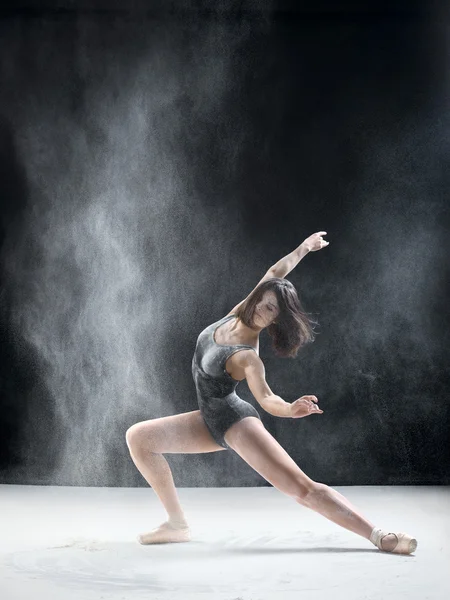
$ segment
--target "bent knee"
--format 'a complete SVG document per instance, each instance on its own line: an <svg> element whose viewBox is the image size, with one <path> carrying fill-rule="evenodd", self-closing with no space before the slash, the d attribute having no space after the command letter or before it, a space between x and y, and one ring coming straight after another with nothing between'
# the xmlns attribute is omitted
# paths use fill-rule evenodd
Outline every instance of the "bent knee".
<svg viewBox="0 0 450 600"><path fill-rule="evenodd" d="M126 437L126 442L129 449L137 449L142 446L148 441L149 437L148 426L144 429L141 423L136 423L127 429L125 437Z"/></svg>
<svg viewBox="0 0 450 600"><path fill-rule="evenodd" d="M135 444L136 438L136 432L137 430L136 425L132 425L132 426L128 428L125 435L126 441L126 443L129 448Z"/></svg>

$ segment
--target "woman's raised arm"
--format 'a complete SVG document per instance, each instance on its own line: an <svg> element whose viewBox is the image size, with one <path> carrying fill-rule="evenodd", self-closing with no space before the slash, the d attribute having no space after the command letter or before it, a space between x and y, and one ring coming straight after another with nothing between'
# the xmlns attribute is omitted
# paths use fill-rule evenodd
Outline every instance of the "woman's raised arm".
<svg viewBox="0 0 450 600"><path fill-rule="evenodd" d="M330 243L322 239L322 235L326 235L326 232L319 232L313 234L304 240L301 245L292 252L281 259L270 268L247 297L232 309L227 315L234 314L238 309L248 298L260 284L267 280L275 277L280 278L284 278L289 272L293 270L306 254L312 251L316 251L328 245Z"/></svg>
<svg viewBox="0 0 450 600"><path fill-rule="evenodd" d="M319 250L329 245L329 242L323 240L322 236L327 234L327 232L322 231L313 234L307 238L292 252L281 259L271 267L271 271L276 273L275 277L283 278L296 267L299 262L304 258L304 256L310 252Z"/></svg>

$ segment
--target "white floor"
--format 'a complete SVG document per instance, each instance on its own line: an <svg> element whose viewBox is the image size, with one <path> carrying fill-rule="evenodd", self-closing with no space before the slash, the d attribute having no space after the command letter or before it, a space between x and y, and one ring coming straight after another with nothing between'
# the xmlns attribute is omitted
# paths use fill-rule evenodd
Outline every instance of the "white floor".
<svg viewBox="0 0 450 600"><path fill-rule="evenodd" d="M450 487L338 487L375 525L391 531L406 531L419 539L415 555L405 556L382 553L369 542L299 505L273 488L180 488L179 494L194 535L190 543L143 546L136 541L136 534L154 528L167 517L152 488L89 488L0 485L0 599L7 600L43 599L48 600L134 599L235 600L313 599L352 600L418 599L442 600L450 598Z"/></svg>

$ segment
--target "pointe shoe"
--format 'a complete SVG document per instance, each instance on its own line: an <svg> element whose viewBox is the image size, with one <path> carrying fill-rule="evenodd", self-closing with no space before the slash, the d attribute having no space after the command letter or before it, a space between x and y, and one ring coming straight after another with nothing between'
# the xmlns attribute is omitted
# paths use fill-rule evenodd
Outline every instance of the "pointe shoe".
<svg viewBox="0 0 450 600"><path fill-rule="evenodd" d="M370 541L382 551L403 554L410 554L416 551L417 545L417 540L405 533L393 533L384 531L375 527L370 536ZM393 550L386 550L382 548L382 539L388 535L395 535L397 539L397 543Z"/></svg>
<svg viewBox="0 0 450 600"><path fill-rule="evenodd" d="M175 527L167 521L157 528L147 533L142 534L137 537L138 542L143 545L169 543L189 542L191 538L189 526L180 528Z"/></svg>

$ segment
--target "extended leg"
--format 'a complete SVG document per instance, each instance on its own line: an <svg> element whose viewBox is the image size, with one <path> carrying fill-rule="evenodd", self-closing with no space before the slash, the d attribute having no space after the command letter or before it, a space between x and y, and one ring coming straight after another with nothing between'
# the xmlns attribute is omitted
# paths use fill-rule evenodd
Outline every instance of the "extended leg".
<svg viewBox="0 0 450 600"><path fill-rule="evenodd" d="M361 513L341 494L332 488L323 484L316 483L316 487L305 496L298 499L299 503L324 516L335 523L370 540L374 525L363 517ZM386 551L393 551L397 544L397 537L393 534L389 534L382 538L381 543L382 549Z"/></svg>
<svg viewBox="0 0 450 600"><path fill-rule="evenodd" d="M304 473L281 446L265 428L261 421L253 417L248 417L236 423L226 432L225 437L227 444L234 450L254 469L279 490L293 498L299 503L317 512L337 524L369 540L374 529L374 524L368 520L341 494L328 486L313 481ZM393 550L398 542L394 534L382 538L382 550Z"/></svg>
<svg viewBox="0 0 450 600"><path fill-rule="evenodd" d="M335 523L369 540L371 532L374 528L374 524L369 521L343 496L338 492L329 486L315 482L315 485L304 495L296 498L299 503L307 507L324 516Z"/></svg>

